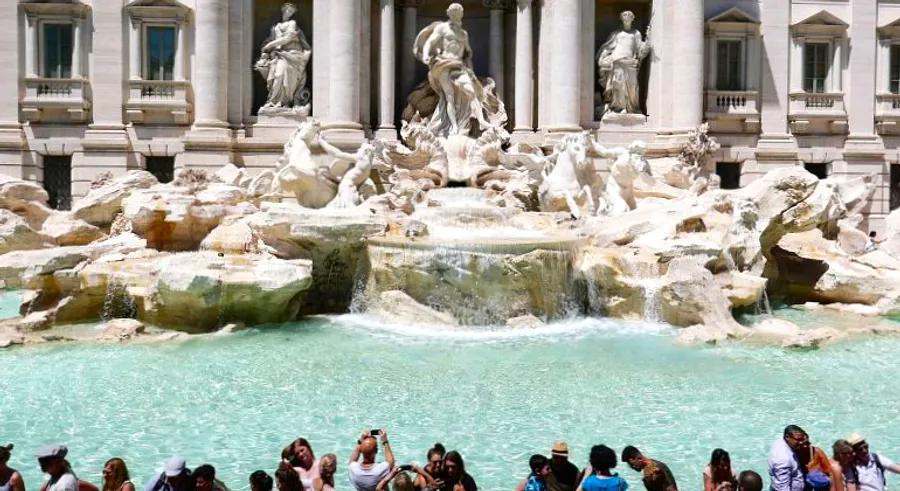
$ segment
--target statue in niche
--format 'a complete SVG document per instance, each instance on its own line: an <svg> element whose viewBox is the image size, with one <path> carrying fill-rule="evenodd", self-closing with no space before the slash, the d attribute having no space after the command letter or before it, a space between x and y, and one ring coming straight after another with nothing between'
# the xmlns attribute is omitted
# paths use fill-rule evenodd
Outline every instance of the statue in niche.
<svg viewBox="0 0 900 491"><path fill-rule="evenodd" d="M652 47L649 38L645 41L641 33L632 26L635 16L631 11L625 11L620 14L623 25L622 29L616 30L601 47L598 56L599 82L603 89L603 99L606 105L606 110L617 113L626 113L637 114L641 112L640 105L640 91L638 75L642 62L650 52Z"/></svg>
<svg viewBox="0 0 900 491"><path fill-rule="evenodd" d="M492 127L502 127L507 119L504 106L494 93L494 82L490 79L479 79L474 73L472 61L472 50L467 32L462 28L463 8L459 3L452 3L447 10L448 20L435 22L421 31L415 41L414 56L429 67L428 82L419 86L409 97L409 105L404 113L404 121L414 121L416 113L428 120L428 127L439 136L458 135L472 136Z"/></svg>
<svg viewBox="0 0 900 491"><path fill-rule="evenodd" d="M268 97L265 105L261 108L261 112L280 112L286 110L308 115L309 111L310 91L306 89L306 70L311 54L311 48L293 17L298 9L293 3L287 2L281 7L282 21L272 27L271 36L264 42L259 59L254 68L267 80Z"/></svg>

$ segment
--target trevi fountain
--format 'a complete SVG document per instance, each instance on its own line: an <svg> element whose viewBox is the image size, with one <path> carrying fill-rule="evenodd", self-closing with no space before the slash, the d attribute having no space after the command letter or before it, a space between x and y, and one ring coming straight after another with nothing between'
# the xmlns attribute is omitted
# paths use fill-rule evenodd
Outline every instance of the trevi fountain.
<svg viewBox="0 0 900 491"><path fill-rule="evenodd" d="M678 475L693 475L714 447L728 445L733 461L763 472L766 446L786 423L799 422L821 440L858 428L879 434L881 447L898 447L896 358L900 291L900 213L889 216L886 235L873 251L859 226L874 189L872 176L817 178L799 166L776 169L739 190L721 190L708 162L717 145L699 126L678 155L648 159L642 141L610 148L585 132L569 133L547 148L511 142L504 105L490 79L475 75L461 7L452 5L447 18L422 30L412 48L429 75L409 96L400 141L373 139L352 150L338 148L309 114L306 66L312 49L286 11L255 66L270 91L264 111L301 117L276 166L254 176L230 164L213 173L181 168L169 184L142 170L96 177L90 192L65 213L47 208L47 193L36 183L1 177L0 278L4 285L0 343L1 437L31 442L66 439L80 469L99 469L111 449L134 464L133 475L149 476L154 465L176 451L195 464L213 456L225 481L240 484L251 471L268 465L282 444L299 431L319 448L346 451L358 428L389 427L395 452L415 461L436 439L464 451L468 469L485 489L508 488L527 472L522 455L545 449L556 438L568 438L579 466L597 438L619 447L633 442L664 458ZM653 43L631 28L630 11L596 58L608 117L628 117L639 111L636 72ZM35 466L21 461L31 483L39 482Z"/></svg>

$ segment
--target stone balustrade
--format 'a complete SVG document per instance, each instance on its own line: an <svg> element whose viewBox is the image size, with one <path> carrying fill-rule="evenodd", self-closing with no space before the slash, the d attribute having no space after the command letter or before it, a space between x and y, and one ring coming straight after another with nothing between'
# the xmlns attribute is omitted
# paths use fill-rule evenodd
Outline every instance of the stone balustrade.
<svg viewBox="0 0 900 491"><path fill-rule="evenodd" d="M25 96L21 102L21 110L24 120L32 122L81 122L86 121L90 105L87 94L88 88L88 82L80 78L63 79L30 77L25 79Z"/></svg>
<svg viewBox="0 0 900 491"><path fill-rule="evenodd" d="M880 135L896 135L900 134L900 94L886 93L880 93L876 95L876 129Z"/></svg>
<svg viewBox="0 0 900 491"><path fill-rule="evenodd" d="M792 132L796 134L845 134L848 129L848 118L843 93L818 93L794 92L790 95L790 112L789 117Z"/></svg>
<svg viewBox="0 0 900 491"><path fill-rule="evenodd" d="M190 93L191 85L189 81L132 80L128 82L129 88L129 95L126 107L126 117L129 122L136 123L145 123L149 122L160 123L189 124L192 110L192 105L190 101Z"/></svg>
<svg viewBox="0 0 900 491"><path fill-rule="evenodd" d="M758 132L760 123L758 103L759 95L758 91L736 91L706 90L706 117L714 131L725 132Z"/></svg>

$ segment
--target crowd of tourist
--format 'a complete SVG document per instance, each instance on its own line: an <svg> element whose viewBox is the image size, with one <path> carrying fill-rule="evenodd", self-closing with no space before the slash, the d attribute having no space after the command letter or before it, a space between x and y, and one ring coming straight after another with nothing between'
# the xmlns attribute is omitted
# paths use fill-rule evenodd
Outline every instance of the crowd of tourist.
<svg viewBox="0 0 900 491"><path fill-rule="evenodd" d="M871 451L864 437L856 433L833 443L831 458L822 449L811 444L808 434L798 426L790 425L773 444L769 455L768 470L771 491L886 491L886 472L900 474L900 465ZM438 443L428 450L424 467L411 464L397 465L386 431L377 428L361 434L347 462L348 485L357 491L477 491L476 481L467 471L461 454ZM619 462L616 451L603 444L591 447L587 465L582 470L570 461L568 445L560 440L551 447L550 456L532 455L528 461L529 473L516 487L516 491L626 491L629 486L614 470ZM329 453L317 459L309 441L299 437L283 449L273 477L263 470L254 471L248 479L250 491L328 491L347 486L335 484L339 458ZM39 491L136 491L126 464L121 458L111 458L103 466L101 488L77 477L67 459L68 449L62 445L49 445L40 449L36 455L41 471L50 476ZM161 472L151 477L144 487L144 491L228 491L226 485L219 480L213 465L203 464L190 471L184 458L172 457L165 462ZM733 471L728 451L716 448L702 474L704 491L762 491L763 478L753 470ZM676 480L666 463L645 456L637 447L627 446L621 452L621 461L640 474L646 491L678 491ZM8 466L13 444L0 447L0 491L26 491L22 474Z"/></svg>

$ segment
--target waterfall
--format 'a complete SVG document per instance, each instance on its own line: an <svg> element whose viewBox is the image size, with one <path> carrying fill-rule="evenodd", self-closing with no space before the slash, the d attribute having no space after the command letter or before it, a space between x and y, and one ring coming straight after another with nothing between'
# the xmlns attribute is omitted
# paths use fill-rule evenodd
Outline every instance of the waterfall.
<svg viewBox="0 0 900 491"><path fill-rule="evenodd" d="M761 295L756 304L756 311L757 315L761 315L772 316L772 310L767 291L768 290L764 288Z"/></svg>
<svg viewBox="0 0 900 491"><path fill-rule="evenodd" d="M119 318L137 318L137 306L135 300L128 291L126 285L116 278L109 278L106 289L101 316L104 321Z"/></svg>
<svg viewBox="0 0 900 491"><path fill-rule="evenodd" d="M639 288L641 288L643 296L643 306L642 315L644 320L651 322L661 322L662 317L661 312L661 290L663 283L660 270L659 265L655 263L638 263L634 269L633 274L634 281Z"/></svg>

